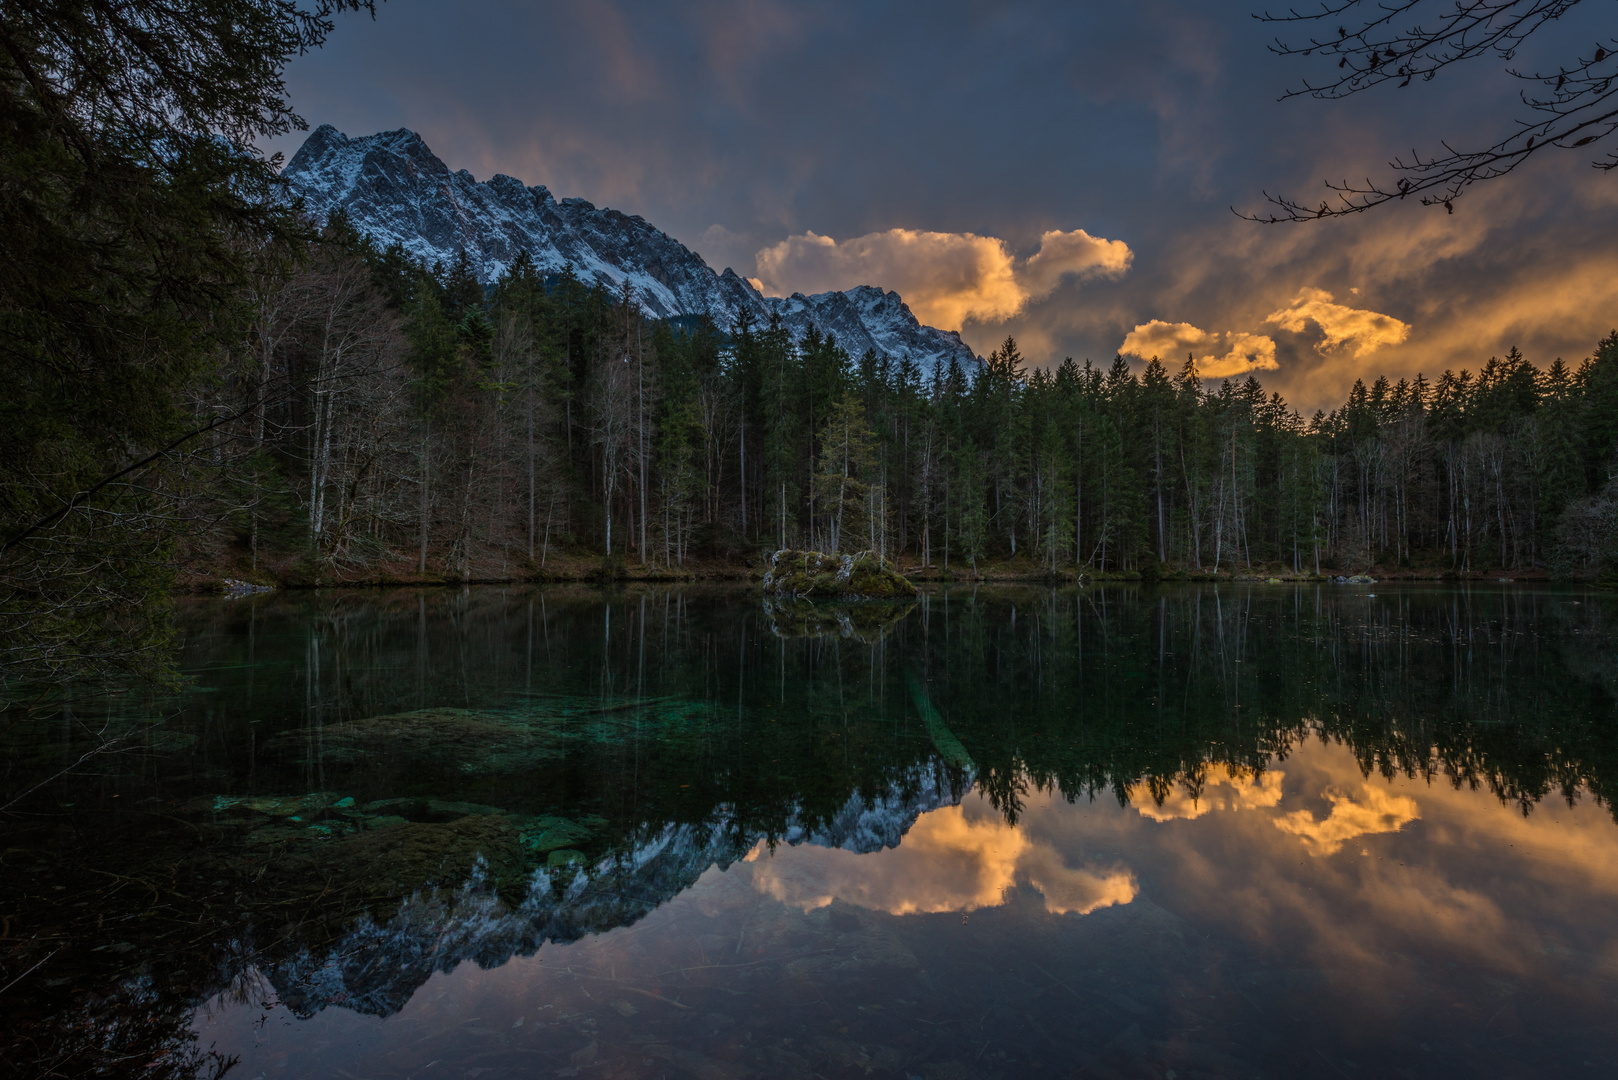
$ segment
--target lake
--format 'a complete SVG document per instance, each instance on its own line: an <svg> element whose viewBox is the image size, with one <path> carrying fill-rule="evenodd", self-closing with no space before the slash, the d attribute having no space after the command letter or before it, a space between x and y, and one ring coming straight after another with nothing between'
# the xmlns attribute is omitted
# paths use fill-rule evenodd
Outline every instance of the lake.
<svg viewBox="0 0 1618 1080"><path fill-rule="evenodd" d="M398 1078L576 1076L602 1078L1396 1077L1618 1075L1618 832L1610 798L1618 773L1618 597L1531 585L935 587L910 606L769 606L745 586L328 591L181 603L182 689L65 701L5 727L5 847L0 885L0 1054L21 1075Z"/></svg>

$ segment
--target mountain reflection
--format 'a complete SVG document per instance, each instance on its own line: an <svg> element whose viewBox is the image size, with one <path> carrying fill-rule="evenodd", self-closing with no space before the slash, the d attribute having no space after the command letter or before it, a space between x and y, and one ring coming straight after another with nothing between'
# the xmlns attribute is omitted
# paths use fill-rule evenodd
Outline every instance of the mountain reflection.
<svg viewBox="0 0 1618 1080"><path fill-rule="evenodd" d="M1462 807L1481 792L1527 816L1546 798L1606 800L1618 762L1611 607L1595 597L1526 590L1396 589L1284 588L936 590L910 610L828 618L770 610L740 590L322 593L193 605L186 613L185 665L199 684L179 700L124 702L103 727L174 713L140 744L61 780L8 824L4 909L12 913L1 983L54 956L11 1028L15 1053L85 1068L135 1056L176 1074L213 1067L189 1046L185 1017L198 1001L261 978L300 1016L335 1007L386 1017L400 1010L428 978L470 959L485 967L640 921L718 866L744 875L756 893L810 913L842 903L893 915L991 910L1027 889L1049 915L1085 915L1137 903L1142 881L1127 837L1173 838L1222 818L1308 859L1341 856L1430 819L1427 789ZM88 749L61 716L19 720L6 729L9 791L20 792ZM1468 917L1504 932L1511 921L1450 890L1401 884L1381 878L1433 933L1458 933ZM1118 808L1099 843L1051 832L1062 804L1097 800ZM1614 843L1582 833L1559 857L1604 883Z"/></svg>

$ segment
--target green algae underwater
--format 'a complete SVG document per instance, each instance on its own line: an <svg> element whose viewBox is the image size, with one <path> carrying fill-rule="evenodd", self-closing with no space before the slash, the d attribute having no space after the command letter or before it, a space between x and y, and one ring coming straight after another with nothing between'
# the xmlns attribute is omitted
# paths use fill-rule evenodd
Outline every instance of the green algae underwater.
<svg viewBox="0 0 1618 1080"><path fill-rule="evenodd" d="M6 812L0 968L9 1018L3 1056L20 1075L415 1075L429 1066L453 1075L767 1076L1334 1075L1345 1070L1458 1076L1483 1063L1507 1076L1618 1059L1600 1004L1612 1000L1618 937L1600 864L1618 849L1608 795L1618 760L1618 662L1610 597L1540 588L1285 587L937 589L900 603L806 607L731 588L339 591L188 603L182 614L185 691L167 696L73 699L5 726L5 802L82 759ZM1376 864L1440 874L1398 882L1406 914L1369 918L1394 886L1363 869ZM1533 957L1481 954L1496 924L1533 939ZM461 1020L497 1008L513 1013L497 1028ZM1516 865L1529 851L1564 851L1561 863ZM1405 1002L1395 1018L1373 1003L1391 994ZM1473 921L1469 941L1433 929ZM406 1030L432 1054L397 1049ZM1211 853L1238 878L1216 882Z"/></svg>

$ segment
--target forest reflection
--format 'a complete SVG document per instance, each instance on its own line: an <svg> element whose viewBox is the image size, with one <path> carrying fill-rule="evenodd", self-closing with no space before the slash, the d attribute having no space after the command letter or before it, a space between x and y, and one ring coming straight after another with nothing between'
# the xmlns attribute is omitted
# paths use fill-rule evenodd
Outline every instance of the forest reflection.
<svg viewBox="0 0 1618 1080"><path fill-rule="evenodd" d="M830 624L817 633L780 633L750 595L731 589L370 592L296 595L266 602L200 603L188 614L187 665L214 689L205 723L222 744L247 733L240 720L259 721L258 738L390 713L445 706L509 709L516 695L567 695L604 700L674 698L702 705L702 761L685 780L713 795L747 795L757 756L814 786L838 775L838 797L884 771L925 761L932 749L904 683L911 673L980 767L975 781L1014 819L1023 785L1055 786L1070 797L1105 790L1126 801L1194 799L1231 766L1248 786L1306 730L1348 742L1366 769L1479 784L1527 808L1551 793L1605 795L1618 745L1603 729L1618 685L1610 603L1591 594L1491 587L1364 589L1314 586L938 590L865 641ZM632 729L598 753L630 769L644 741ZM826 754L825 738L863 740L864 755ZM802 722L790 735L745 721Z"/></svg>
<svg viewBox="0 0 1618 1080"><path fill-rule="evenodd" d="M1142 844L1180 851L1172 873L1262 898L1257 913L1298 892L1287 880L1230 880L1175 829L1213 829L1211 844L1239 834L1282 866L1304 859L1341 878L1340 859L1434 819L1458 836L1486 821L1533 821L1543 801L1606 800L1618 761L1618 668L1610 601L1592 593L1512 588L1292 586L931 590L908 612L783 619L741 588L352 591L191 602L182 612L184 667L196 684L178 699L126 701L100 727L169 715L140 744L57 781L7 824L5 898L14 946L0 974L8 981L48 955L65 974L27 999L12 1037L84 1066L132 1054L208 1068L185 1053L187 1010L242 978L263 979L297 1016L342 1009L392 1016L431 975L471 958L486 966L643 920L716 868L736 867L756 894L809 914L848 905L896 916L992 910L1029 888L1048 915L1090 916L1139 904ZM1336 883L1381 920L1494 948L1534 927L1456 885L1470 870L1429 880L1387 874ZM1534 865L1607 895L1618 843L1608 823L1536 833ZM8 727L8 790L20 791L85 751L79 728L56 718ZM1112 807L1090 840L1076 840L1060 809L1073 802ZM1351 918L1332 906L1298 918L1317 927ZM1491 849L1516 843L1502 823L1477 841ZM1478 815L1478 798L1507 814Z"/></svg>

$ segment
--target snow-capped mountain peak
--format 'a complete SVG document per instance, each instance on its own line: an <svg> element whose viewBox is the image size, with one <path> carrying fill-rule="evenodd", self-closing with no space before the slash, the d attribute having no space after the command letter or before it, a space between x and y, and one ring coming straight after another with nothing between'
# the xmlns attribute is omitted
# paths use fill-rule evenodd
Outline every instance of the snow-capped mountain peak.
<svg viewBox="0 0 1618 1080"><path fill-rule="evenodd" d="M957 333L921 325L897 294L868 285L840 292L767 298L731 268L717 274L700 256L640 217L597 206L582 198L556 199L544 185L529 186L502 173L480 183L465 169L452 172L415 133L404 128L352 139L326 124L314 130L282 172L317 221L341 208L355 227L383 247L397 243L412 257L446 265L464 248L481 280L493 283L523 250L543 273L559 273L569 267L582 281L600 283L616 293L627 282L644 309L655 318L708 313L722 329L729 329L745 310L762 326L774 312L797 338L811 327L832 336L856 359L869 348L896 361L909 357L925 373L953 358L970 368L977 358Z"/></svg>

